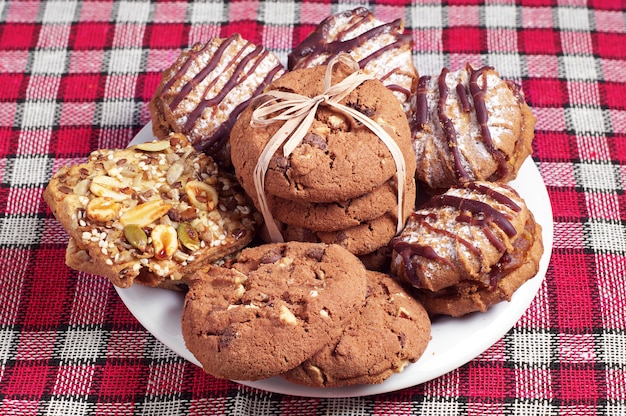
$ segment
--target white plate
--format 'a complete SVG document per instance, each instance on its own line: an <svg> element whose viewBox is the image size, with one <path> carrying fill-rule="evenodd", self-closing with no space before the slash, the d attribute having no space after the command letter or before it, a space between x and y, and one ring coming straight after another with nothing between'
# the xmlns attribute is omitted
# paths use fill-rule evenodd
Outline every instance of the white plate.
<svg viewBox="0 0 626 416"><path fill-rule="evenodd" d="M522 166L517 179L511 184L524 199L543 229L544 252L538 274L518 289L510 302L503 302L490 308L486 313L476 313L460 318L436 318L432 325L432 339L420 360L408 366L403 372L394 375L381 384L335 388L310 388L292 384L278 377L260 381L238 383L276 393L315 397L351 397L385 393L417 385L441 376L465 364L489 348L514 326L527 309L542 284L549 263L553 238L553 218L548 194L539 172L532 160L528 159ZM115 288L123 302L143 326L158 339L182 357L197 365L198 361L185 346L181 330L181 319L183 295L177 292L134 285L126 289ZM131 144L135 144L153 139L150 123L140 131Z"/></svg>

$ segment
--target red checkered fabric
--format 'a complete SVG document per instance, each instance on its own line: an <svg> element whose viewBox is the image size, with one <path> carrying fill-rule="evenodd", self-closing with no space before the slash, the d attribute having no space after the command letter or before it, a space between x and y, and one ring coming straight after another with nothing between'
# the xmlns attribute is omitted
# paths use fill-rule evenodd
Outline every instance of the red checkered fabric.
<svg viewBox="0 0 626 416"><path fill-rule="evenodd" d="M538 119L533 157L549 190L554 216L554 249L545 281L527 313L499 342L471 362L433 381L388 394L355 398L301 398L265 392L211 377L169 350L138 323L106 280L67 269L63 262L67 237L41 198L46 182L60 166L81 161L96 148L124 147L149 120L147 104L156 87L162 70L171 64L182 49L198 41L239 32L248 40L266 45L285 62L288 53L327 15L356 6L354 2L315 0L179 2L63 0L0 1L0 415L176 415L181 414L337 415L449 415L626 415L626 109L626 2L618 0L467 0L429 1L382 0L368 4L381 21L404 17L407 31L413 34L415 63L421 74L439 73L442 67L459 68L467 63L493 65L503 77L519 82Z"/></svg>

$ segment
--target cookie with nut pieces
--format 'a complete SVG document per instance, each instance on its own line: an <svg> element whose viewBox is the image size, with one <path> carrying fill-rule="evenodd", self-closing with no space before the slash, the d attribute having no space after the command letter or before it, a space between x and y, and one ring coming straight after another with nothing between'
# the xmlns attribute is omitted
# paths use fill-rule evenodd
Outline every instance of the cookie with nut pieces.
<svg viewBox="0 0 626 416"><path fill-rule="evenodd" d="M381 186L398 173L393 155L384 142L371 130L351 117L345 115L327 105L320 105L311 126L301 142L288 157L284 157L281 148L271 156L265 179L265 192L280 198L310 203L329 203L357 198ZM400 103L390 91L379 80L369 79L358 86L339 102L368 117L386 131L403 153L407 179L414 175L416 162L408 122ZM250 124L255 106L254 102L241 115L231 131L230 140L233 164L238 180L249 195L256 195L257 191L254 182L254 171L260 156L270 140L284 123L279 121L260 128ZM266 88L265 93L270 94L274 90L292 93L312 98L324 93L324 83L327 66L294 70L284 75ZM351 74L346 66L340 64L333 69L332 83L336 84Z"/></svg>
<svg viewBox="0 0 626 416"><path fill-rule="evenodd" d="M211 157L195 150L182 134L172 134L169 139L139 144L126 149L98 150L91 153L86 163L62 167L50 181L44 192L44 198L55 216L70 236L66 261L70 267L106 276L115 286L128 287L135 282L150 286L173 287L184 283L184 277L206 264L211 263L242 248L252 240L256 229L256 213L234 179L221 171ZM96 267L79 266L85 261L91 261Z"/></svg>
<svg viewBox="0 0 626 416"><path fill-rule="evenodd" d="M313 387L335 387L359 384L374 384L382 382L395 373L401 372L409 364L417 361L425 350L430 339L430 320L426 311L420 302L411 295L409 291L388 274L368 271L368 294L365 306L360 311L344 329L342 335L338 341L327 345L304 363L282 375L286 379L295 383Z"/></svg>
<svg viewBox="0 0 626 416"><path fill-rule="evenodd" d="M239 380L257 380L271 377L290 370L312 356L325 345L338 339L344 326L358 313L365 301L367 284L365 267L355 256L340 246L315 243L290 242L270 244L244 249L231 268L214 267L196 273L190 283L183 310L182 331L186 345L202 365L204 370L215 377Z"/></svg>

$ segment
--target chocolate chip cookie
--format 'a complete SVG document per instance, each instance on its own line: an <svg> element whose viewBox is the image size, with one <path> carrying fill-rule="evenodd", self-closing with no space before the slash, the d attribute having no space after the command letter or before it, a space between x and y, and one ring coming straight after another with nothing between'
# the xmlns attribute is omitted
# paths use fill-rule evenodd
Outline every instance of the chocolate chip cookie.
<svg viewBox="0 0 626 416"><path fill-rule="evenodd" d="M430 320L423 306L403 287L389 275L376 272L368 272L368 295L365 306L361 311L343 331L341 338L336 342L327 345L304 363L282 375L286 379L292 382L313 387L334 387L358 384L368 384L381 383L393 374L401 371L410 363L417 361L423 353L430 339Z"/></svg>
<svg viewBox="0 0 626 416"><path fill-rule="evenodd" d="M339 201L328 203L310 203L294 201L276 197L271 197L270 206L274 217L278 220L293 227L307 228L318 231L330 232L350 228L379 217L386 213L397 209L397 186L395 179L391 179L371 192L348 201ZM415 181L411 179L405 183L405 198L409 201L415 200ZM408 206L408 210L412 210L412 206Z"/></svg>
<svg viewBox="0 0 626 416"><path fill-rule="evenodd" d="M283 156L282 147L271 157L265 179L265 192L281 198L312 203L326 203L349 200L368 193L387 182L397 171L392 154L380 138L364 125L329 106L322 104L317 110L312 125L303 140L288 157ZM366 80L339 102L367 116L386 130L402 151L407 172L414 172L416 163L407 120L400 104L390 91L378 80ZM230 138L233 165L238 179L248 194L253 195L257 193L253 180L255 167L264 148L284 122L278 121L263 127L251 126L250 121L255 108L254 103L242 113L232 130ZM294 93L309 97L315 97L323 93L326 66L290 71L265 89L265 93L270 94L272 90ZM333 85L349 75L343 64L338 64L333 73Z"/></svg>
<svg viewBox="0 0 626 416"><path fill-rule="evenodd" d="M214 267L195 275L185 299L182 322L183 335L187 346L200 362L207 373L219 378L255 380L271 377L287 371L303 362L327 344L337 340L346 324L357 314L364 304L367 286L366 270L358 259L340 246L293 242L263 245L243 250L231 269Z"/></svg>

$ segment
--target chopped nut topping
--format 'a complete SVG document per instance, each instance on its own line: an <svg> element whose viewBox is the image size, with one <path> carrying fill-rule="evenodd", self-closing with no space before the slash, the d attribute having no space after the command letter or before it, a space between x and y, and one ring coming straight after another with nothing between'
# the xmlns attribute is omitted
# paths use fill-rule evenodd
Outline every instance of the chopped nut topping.
<svg viewBox="0 0 626 416"><path fill-rule="evenodd" d="M279 317L280 321L284 324L291 325L296 325L297 323L297 319L293 313L284 305L280 305L280 313Z"/></svg>
<svg viewBox="0 0 626 416"><path fill-rule="evenodd" d="M57 200L73 201L74 211L67 214L77 232L73 237L93 256L104 256L103 264L119 268L120 282L129 284L143 269L169 279L181 279L181 274L176 268L181 265L186 266L201 257L198 250L230 244L245 236L251 236L260 217L251 207L235 179L220 170L211 157L194 149L183 134L172 134L168 140L145 143L123 150L100 150L92 152L87 163L61 168L55 176ZM242 275L241 283L247 278Z"/></svg>
<svg viewBox="0 0 626 416"><path fill-rule="evenodd" d="M121 204L112 198L106 197L96 197L89 202L86 207L86 217L92 221L103 223L116 219L121 209Z"/></svg>
<svg viewBox="0 0 626 416"><path fill-rule="evenodd" d="M171 207L172 206L161 200L154 200L138 205L128 210L121 215L120 219L121 225L135 224L141 227L144 227L154 222L168 212Z"/></svg>
<svg viewBox="0 0 626 416"><path fill-rule="evenodd" d="M147 142L139 144L136 147L137 149L149 152L157 152L162 151L170 147L170 140L160 140L162 141L154 140L156 141Z"/></svg>
<svg viewBox="0 0 626 416"><path fill-rule="evenodd" d="M176 230L170 225L159 224L155 226L150 235L152 240L152 245L154 249L154 254L157 259L169 259L175 254L178 248L178 243Z"/></svg>

